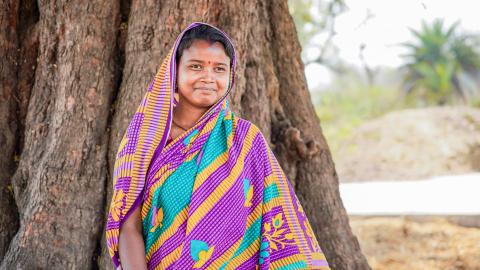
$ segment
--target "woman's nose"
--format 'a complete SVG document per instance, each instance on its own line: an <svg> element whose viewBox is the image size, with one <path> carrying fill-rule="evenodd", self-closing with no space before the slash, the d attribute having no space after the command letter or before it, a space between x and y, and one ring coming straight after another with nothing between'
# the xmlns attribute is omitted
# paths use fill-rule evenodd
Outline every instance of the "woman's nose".
<svg viewBox="0 0 480 270"><path fill-rule="evenodd" d="M205 68L203 71L201 79L206 82L213 82L215 79L215 73L213 69L214 68Z"/></svg>

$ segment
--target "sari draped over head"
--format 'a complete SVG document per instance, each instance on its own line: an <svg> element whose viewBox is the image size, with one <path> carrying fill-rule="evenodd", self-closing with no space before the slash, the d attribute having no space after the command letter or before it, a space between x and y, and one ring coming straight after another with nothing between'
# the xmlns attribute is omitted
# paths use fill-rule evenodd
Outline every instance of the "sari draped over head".
<svg viewBox="0 0 480 270"><path fill-rule="evenodd" d="M174 97L176 65L175 58L177 48L185 32L204 23L193 23L179 35L173 47L165 59L135 113L121 142L117 153L113 174L114 191L106 225L106 238L108 250L116 269L122 269L119 254L119 238L120 226L136 207L141 207L141 217L148 269L330 269L306 216L286 176L258 127L248 121L234 115L226 98L233 86L236 59L231 59L231 72L229 85L225 94L201 116L194 126L166 144L170 132L173 108L178 102ZM227 39L231 42L226 34L218 29Z"/></svg>

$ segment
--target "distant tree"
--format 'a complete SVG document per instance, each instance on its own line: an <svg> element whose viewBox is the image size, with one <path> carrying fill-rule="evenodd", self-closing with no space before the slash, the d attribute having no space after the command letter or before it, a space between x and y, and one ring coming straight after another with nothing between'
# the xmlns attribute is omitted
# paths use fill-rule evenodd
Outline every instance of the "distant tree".
<svg viewBox="0 0 480 270"><path fill-rule="evenodd" d="M401 44L410 51L404 56L408 62L403 67L406 71L404 81L404 93L409 94L415 91L421 91L419 94L429 101L439 105L445 104L452 101L453 97L460 97L464 102L474 95L478 88L474 87L479 83L478 78L480 67L480 54L478 51L478 37L470 35L462 34L458 33L458 28L459 22L454 23L449 27L445 29L443 20L437 19L430 25L423 21L421 31L410 29L416 40L413 42L408 42Z"/></svg>
<svg viewBox="0 0 480 270"><path fill-rule="evenodd" d="M337 73L343 73L345 68L343 62L338 57L338 48L332 42L333 38L336 34L335 27L336 18L348 9L344 0L288 0L289 11L294 20L298 37L303 49L302 56L303 61L306 66L313 63L319 64ZM319 52L313 57L308 57L306 51L311 48L315 48Z"/></svg>

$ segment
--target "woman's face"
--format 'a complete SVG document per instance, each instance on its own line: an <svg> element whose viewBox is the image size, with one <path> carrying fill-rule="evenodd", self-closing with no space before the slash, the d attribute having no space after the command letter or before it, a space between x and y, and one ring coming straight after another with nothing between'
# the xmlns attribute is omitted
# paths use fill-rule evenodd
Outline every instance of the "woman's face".
<svg viewBox="0 0 480 270"><path fill-rule="evenodd" d="M230 59L225 53L223 45L219 42L211 43L204 40L194 40L189 48L184 50L181 57L178 65L177 78L178 93L180 97L179 102L183 105L188 105L204 109L210 107L225 94L228 86L230 70Z"/></svg>

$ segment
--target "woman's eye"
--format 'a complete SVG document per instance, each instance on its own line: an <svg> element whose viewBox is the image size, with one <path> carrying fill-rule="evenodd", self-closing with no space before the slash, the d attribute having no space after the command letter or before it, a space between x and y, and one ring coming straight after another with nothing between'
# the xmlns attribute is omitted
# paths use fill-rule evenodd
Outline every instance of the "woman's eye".
<svg viewBox="0 0 480 270"><path fill-rule="evenodd" d="M196 70L200 70L201 68L202 67L198 64L194 64L190 66L192 69Z"/></svg>
<svg viewBox="0 0 480 270"><path fill-rule="evenodd" d="M218 72L222 72L226 71L226 69L222 67L217 67L214 69Z"/></svg>

